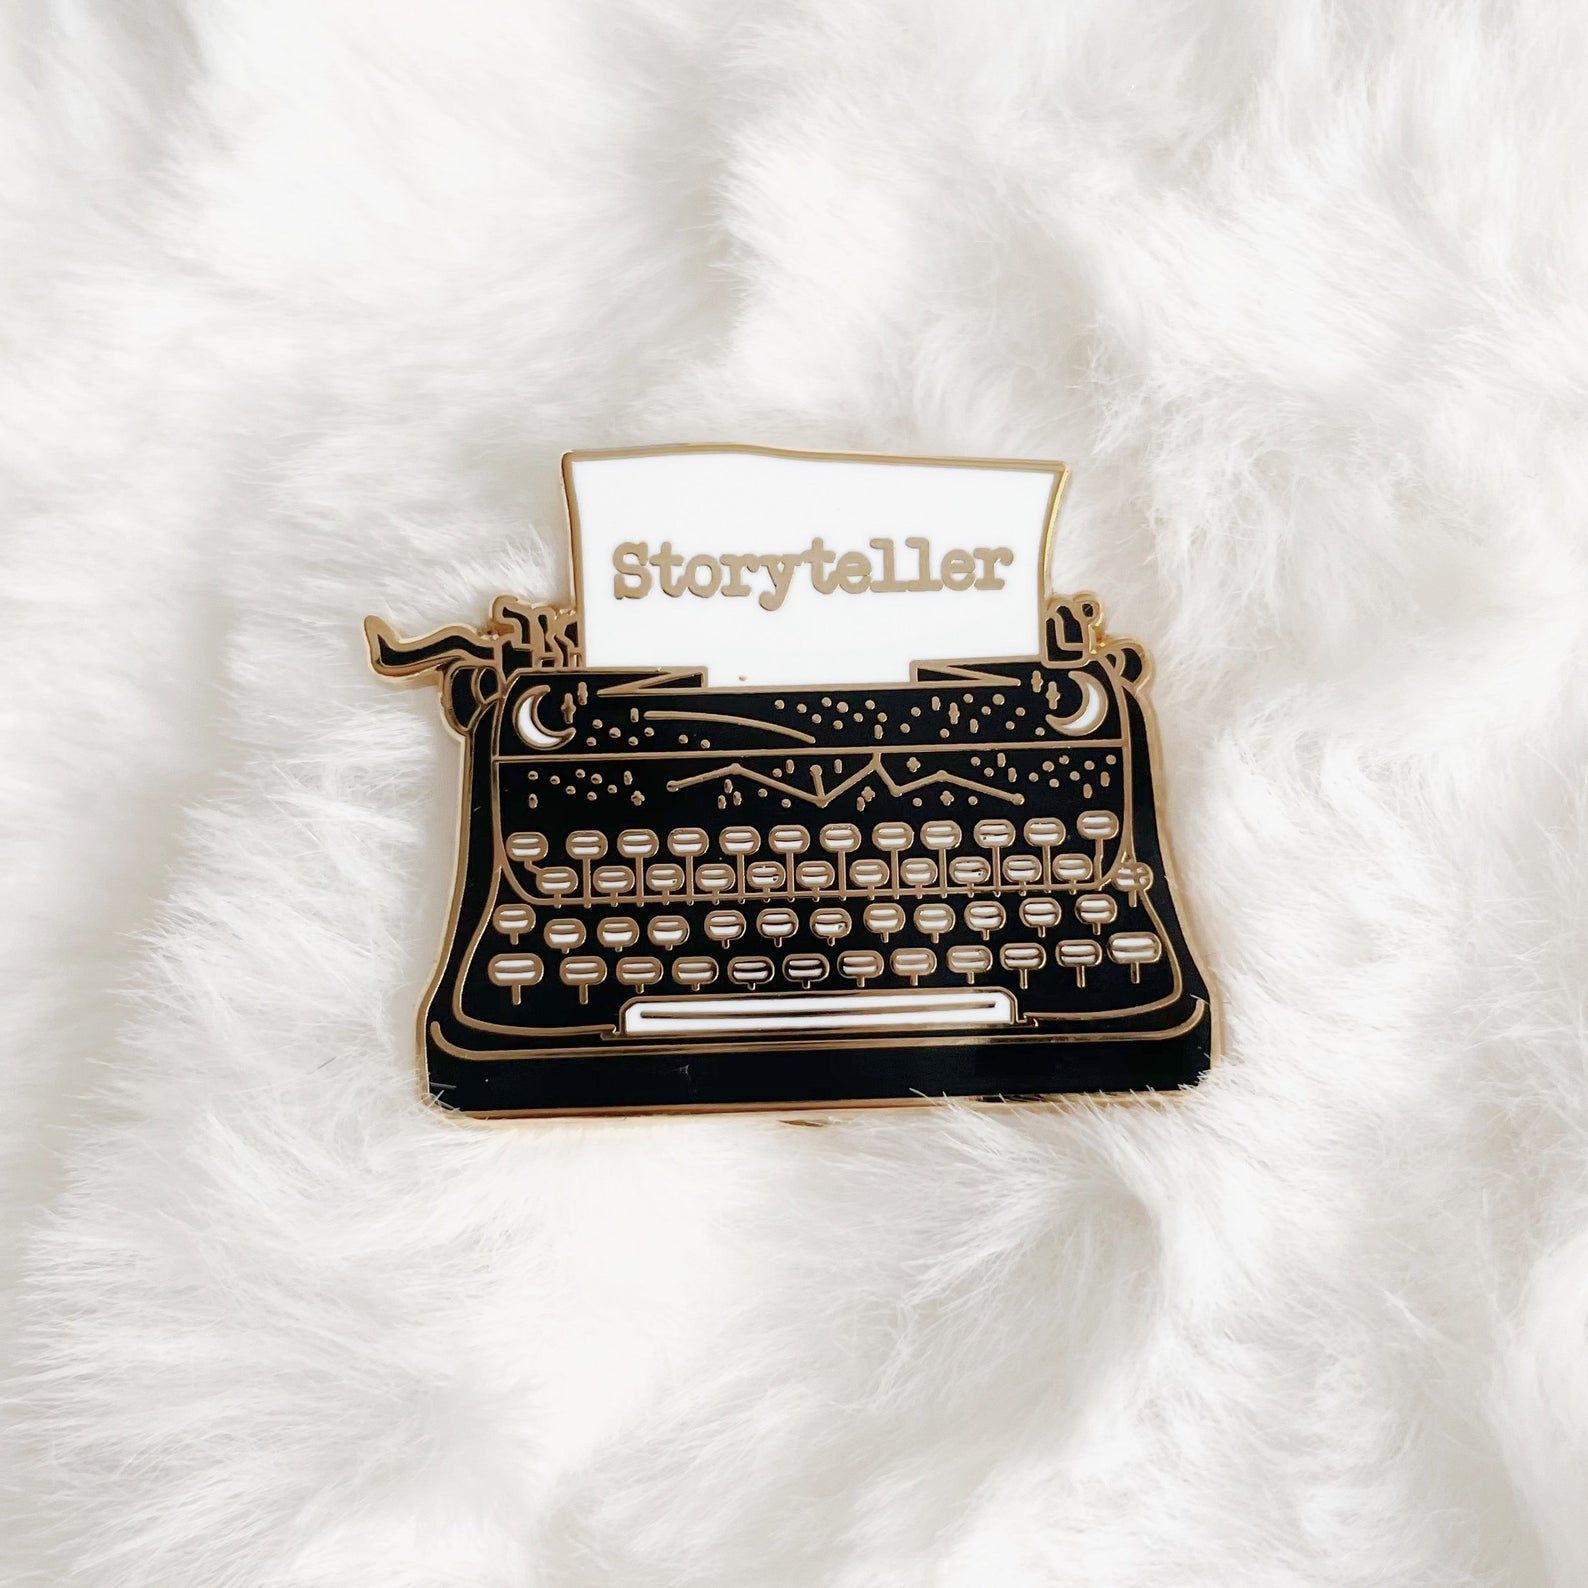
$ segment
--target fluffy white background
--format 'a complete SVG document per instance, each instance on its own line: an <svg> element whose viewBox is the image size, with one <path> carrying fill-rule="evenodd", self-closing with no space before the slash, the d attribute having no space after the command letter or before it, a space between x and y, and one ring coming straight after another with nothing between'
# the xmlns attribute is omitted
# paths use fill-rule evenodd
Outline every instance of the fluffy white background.
<svg viewBox="0 0 1588 1588"><path fill-rule="evenodd" d="M153 1588L1272 1588L1580 1584L1588 1579L1588 858L1588 318L1588 17L1577 0L1277 5L1258 0L390 3L44 0L10 11L0 107L3 291L6 1009L7 1520L2 1571L15 1583ZM556 458L562 448L705 437L883 451L1064 456L1075 469L1058 570L1152 647L1181 868L1227 1002L1227 1063L1200 1093L1170 1108L899 1112L803 1130L764 1118L468 1131L415 1104L409 1044L449 879L456 758L431 694L382 685L365 667L358 619L381 610L409 629L482 616L492 594L565 588Z"/></svg>

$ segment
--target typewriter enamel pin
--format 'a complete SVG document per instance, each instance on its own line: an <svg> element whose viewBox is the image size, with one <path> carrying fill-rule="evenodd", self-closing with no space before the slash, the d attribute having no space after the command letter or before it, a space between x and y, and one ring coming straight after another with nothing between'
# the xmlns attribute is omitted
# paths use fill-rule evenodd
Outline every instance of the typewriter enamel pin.
<svg viewBox="0 0 1588 1588"><path fill-rule="evenodd" d="M1097 598L1048 592L1048 566L1065 471L1062 464L878 458L738 447L677 447L569 455L563 460L575 581L572 606L497 598L487 622L403 641L379 618L365 621L373 667L387 677L433 676L447 722L463 741L462 818L449 930L420 1019L426 1092L443 1107L482 1117L813 1107L1167 1090L1194 1084L1210 1065L1217 1011L1180 919L1157 806L1142 648L1107 635Z"/></svg>

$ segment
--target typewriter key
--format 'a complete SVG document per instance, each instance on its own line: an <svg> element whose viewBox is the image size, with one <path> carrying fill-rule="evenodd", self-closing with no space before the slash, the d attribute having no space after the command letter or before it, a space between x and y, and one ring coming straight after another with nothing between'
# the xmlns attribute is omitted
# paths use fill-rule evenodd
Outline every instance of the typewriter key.
<svg viewBox="0 0 1588 1588"><path fill-rule="evenodd" d="M862 858L849 863L848 871L851 884L858 888L870 890L887 886L891 878L891 871L888 865L881 861L873 858Z"/></svg>
<svg viewBox="0 0 1588 1588"><path fill-rule="evenodd" d="M858 828L851 824L843 823L827 824L820 829L819 840L821 847L831 853L844 854L851 852L859 846L860 836Z"/></svg>
<svg viewBox="0 0 1588 1588"><path fill-rule="evenodd" d="M934 943L942 933L952 930L955 923L955 912L949 905L940 903L927 903L919 906L914 913L914 923L917 930L932 937Z"/></svg>
<svg viewBox="0 0 1588 1588"><path fill-rule="evenodd" d="M688 940L690 930L688 920L676 915L660 915L651 918L647 924L647 934L651 942L665 948L677 947Z"/></svg>
<svg viewBox="0 0 1588 1588"><path fill-rule="evenodd" d="M815 953L803 953L789 956L784 962L783 971L786 978L804 987L827 978L830 966L825 956Z"/></svg>
<svg viewBox="0 0 1588 1588"><path fill-rule="evenodd" d="M493 915L492 925L496 931L508 936L516 944L518 936L530 930L535 923L535 912L529 906L522 904L507 904L497 908Z"/></svg>
<svg viewBox="0 0 1588 1588"><path fill-rule="evenodd" d="M933 859L922 856L904 858L900 863L900 878L905 885L919 890L930 886L938 880L938 863Z"/></svg>
<svg viewBox="0 0 1588 1588"><path fill-rule="evenodd" d="M976 843L981 847L995 850L1005 848L1014 841L1014 827L1008 820L997 819L977 821L973 829L973 835Z"/></svg>
<svg viewBox="0 0 1588 1588"><path fill-rule="evenodd" d="M672 970L673 979L680 984L693 988L707 985L716 980L718 973L717 961L706 956L690 956L681 958L674 962Z"/></svg>
<svg viewBox="0 0 1588 1588"><path fill-rule="evenodd" d="M700 891L714 895L728 891L734 887L736 880L735 868L721 862L710 862L697 866L695 872L695 885Z"/></svg>
<svg viewBox="0 0 1588 1588"><path fill-rule="evenodd" d="M750 986L763 985L772 980L775 970L770 959L760 956L740 956L730 959L727 967L729 979L739 985Z"/></svg>
<svg viewBox="0 0 1588 1588"><path fill-rule="evenodd" d="M516 861L534 864L544 859L548 851L547 840L543 834L536 832L516 832L509 836L505 846L508 857Z"/></svg>
<svg viewBox="0 0 1588 1588"><path fill-rule="evenodd" d="M783 854L795 854L804 852L809 847L809 832L802 826L791 824L773 826L769 835L769 847L775 852Z"/></svg>
<svg viewBox="0 0 1588 1588"><path fill-rule="evenodd" d="M1063 822L1056 818L1046 817L1035 817L1026 821L1023 828L1023 835L1027 843L1038 848L1050 848L1062 843L1065 836L1065 828Z"/></svg>
<svg viewBox="0 0 1588 1588"><path fill-rule="evenodd" d="M659 862L646 867L644 873L646 887L664 896L684 888L685 874L682 868L671 862Z"/></svg>
<svg viewBox="0 0 1588 1588"><path fill-rule="evenodd" d="M745 916L735 910L714 910L707 913L703 922L705 934L714 941L725 943L733 942L744 935L746 928Z"/></svg>
<svg viewBox="0 0 1588 1588"><path fill-rule="evenodd" d="M805 860L797 863L795 870L796 880L800 888L813 893L817 893L834 885L835 873L833 865L827 861L813 860Z"/></svg>
<svg viewBox="0 0 1588 1588"><path fill-rule="evenodd" d="M640 934L638 923L632 918L624 916L614 916L601 921L596 928L597 941L605 948L618 951L625 950L638 942Z"/></svg>
<svg viewBox="0 0 1588 1588"><path fill-rule="evenodd" d="M872 832L872 840L875 847L886 852L907 850L914 843L914 833L907 823L896 821L887 821L876 824Z"/></svg>
<svg viewBox="0 0 1588 1588"><path fill-rule="evenodd" d="M735 856L748 856L757 852L760 846L761 839L758 831L753 827L735 826L722 829L719 839L719 846L724 853Z"/></svg>
<svg viewBox="0 0 1588 1588"><path fill-rule="evenodd" d="M635 882L635 872L627 866L615 865L604 865L596 868L593 874L593 886L596 892L615 898L632 890Z"/></svg>
<svg viewBox="0 0 1588 1588"><path fill-rule="evenodd" d="M949 861L949 875L953 882L960 886L971 887L982 885L989 881L991 874L990 865L986 859L975 856L957 856Z"/></svg>
<svg viewBox="0 0 1588 1588"><path fill-rule="evenodd" d="M1057 944L1055 951L1055 963L1075 970L1077 988L1084 988L1087 968L1098 966L1102 959L1102 951L1098 943L1092 940L1064 940Z"/></svg>
<svg viewBox="0 0 1588 1588"><path fill-rule="evenodd" d="M652 956L624 957L618 961L615 974L617 981L626 986L647 987L655 984L662 979L663 969L661 962Z"/></svg>
<svg viewBox="0 0 1588 1588"><path fill-rule="evenodd" d="M781 908L763 910L756 918L757 928L761 935L776 943L780 943L793 934L798 928L798 918L793 911Z"/></svg>
<svg viewBox="0 0 1588 1588"><path fill-rule="evenodd" d="M570 857L582 861L592 861L603 857L607 850L607 841L605 835L598 831L581 830L569 834L566 841L566 848Z"/></svg>
<svg viewBox="0 0 1588 1588"><path fill-rule="evenodd" d="M1095 933L1100 931L1101 926L1114 920L1117 915L1117 905L1108 895L1088 894L1079 897L1075 903L1075 914L1080 921L1091 926Z"/></svg>
<svg viewBox="0 0 1588 1588"><path fill-rule="evenodd" d="M1139 982L1141 965L1156 963L1161 956L1162 948L1160 940L1155 934L1146 932L1116 933L1109 938L1108 947L1109 957L1116 963L1130 966L1132 982Z"/></svg>
<svg viewBox="0 0 1588 1588"><path fill-rule="evenodd" d="M751 863L747 869L746 875L750 886L762 892L770 892L782 887L786 879L786 872L782 863L769 860L759 860Z"/></svg>
<svg viewBox="0 0 1588 1588"><path fill-rule="evenodd" d="M657 835L650 830L624 830L619 835L615 847L620 856L630 859L647 859L658 853L659 843Z"/></svg>
<svg viewBox="0 0 1588 1588"><path fill-rule="evenodd" d="M519 1001L521 987L539 984L543 975L543 964L537 956L530 954L513 954L493 957L488 968L488 977L494 985L510 987L512 1002L516 1005Z"/></svg>
<svg viewBox="0 0 1588 1588"><path fill-rule="evenodd" d="M555 898L570 894L578 890L580 883L579 875L571 868L563 866L544 866L534 873L533 883L543 893Z"/></svg>
<svg viewBox="0 0 1588 1588"><path fill-rule="evenodd" d="M917 984L921 977L931 975L937 966L937 956L932 950L924 948L902 948L893 951L891 958L892 969L895 974L909 979L912 986Z"/></svg>
<svg viewBox="0 0 1588 1588"><path fill-rule="evenodd" d="M921 837L924 847L935 850L945 850L954 848L961 842L962 834L958 824L949 820L932 820L924 823L921 829Z"/></svg>
<svg viewBox="0 0 1588 1588"><path fill-rule="evenodd" d="M949 948L946 955L946 962L951 972L964 975L973 983L975 975L986 973L992 967L992 953L986 946L961 944Z"/></svg>
<svg viewBox="0 0 1588 1588"><path fill-rule="evenodd" d="M1077 833L1082 837L1096 841L1103 841L1113 838L1119 831L1118 820L1112 812L1102 811L1087 811L1077 817L1075 825Z"/></svg>
<svg viewBox="0 0 1588 1588"><path fill-rule="evenodd" d="M894 933L902 930L905 923L905 912L900 905L890 902L876 902L867 905L863 912L863 921L867 929L879 935L885 941Z"/></svg>
<svg viewBox="0 0 1588 1588"><path fill-rule="evenodd" d="M964 913L965 924L985 937L1004 926L1006 917L1002 905L992 900L977 900L966 905Z"/></svg>
<svg viewBox="0 0 1588 1588"><path fill-rule="evenodd" d="M1023 924L1045 934L1047 929L1057 926L1063 913L1057 901L1045 894L1023 898L1019 906L1019 918Z"/></svg>
<svg viewBox="0 0 1588 1588"><path fill-rule="evenodd" d="M1068 884L1073 892L1079 885L1091 880L1093 868L1092 861L1085 856L1073 853L1066 853L1054 857L1051 864L1052 874L1055 880Z"/></svg>
<svg viewBox="0 0 1588 1588"><path fill-rule="evenodd" d="M852 927L852 920L848 912L840 908L824 907L814 911L810 919L811 930L817 936L830 943L848 935Z"/></svg>
<svg viewBox="0 0 1588 1588"><path fill-rule="evenodd" d="M1039 943L1007 943L999 950L999 962L1002 969L1015 971L1018 975L1020 988L1027 989L1030 972L1042 968L1046 958L1045 950Z"/></svg>
<svg viewBox="0 0 1588 1588"><path fill-rule="evenodd" d="M1032 855L1015 854L1004 857L1002 864L1002 869L1005 880L1022 888L1043 881L1043 866L1041 861Z"/></svg>
<svg viewBox="0 0 1588 1588"><path fill-rule="evenodd" d="M577 988L581 1005L587 1001L589 987L599 984L605 980L607 972L606 962L596 956L576 956L564 960L559 968L560 979L566 984Z"/></svg>
<svg viewBox="0 0 1588 1588"><path fill-rule="evenodd" d="M548 946L564 952L581 946L585 940L585 928L579 920L571 918L560 918L547 923L543 935Z"/></svg>
<svg viewBox="0 0 1588 1588"><path fill-rule="evenodd" d="M669 852L680 858L693 859L705 854L709 847L708 835L701 829L693 827L684 827L672 830L668 835L667 844Z"/></svg>
<svg viewBox="0 0 1588 1588"><path fill-rule="evenodd" d="M1138 894L1150 889L1153 879L1152 867L1140 861L1131 860L1122 862L1114 869L1113 881L1115 886L1126 891L1133 907L1136 903Z"/></svg>
<svg viewBox="0 0 1588 1588"><path fill-rule="evenodd" d="M884 968L884 962L880 953L872 950L848 950L838 956L838 972L847 979L853 980L863 987L867 981L881 975Z"/></svg>

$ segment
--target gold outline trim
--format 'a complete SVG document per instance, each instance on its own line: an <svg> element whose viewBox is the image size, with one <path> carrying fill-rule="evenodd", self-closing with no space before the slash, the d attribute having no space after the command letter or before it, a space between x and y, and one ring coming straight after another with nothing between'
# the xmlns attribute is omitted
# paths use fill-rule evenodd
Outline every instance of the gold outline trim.
<svg viewBox="0 0 1588 1588"><path fill-rule="evenodd" d="M472 744L467 727L458 730L464 752L459 761L459 821L454 860L452 895L432 974L415 1018L416 1081L422 1105L458 1126L488 1128L504 1123L566 1119L639 1119L662 1114L697 1115L762 1113L837 1114L875 1108L955 1105L1004 1108L1039 1103L1062 1106L1163 1104L1198 1088L1021 1094L1010 1097L951 1097L920 1095L905 1098L677 1105L551 1110L461 1111L432 1094L426 1054L426 1015L445 975L447 952L460 919L467 871ZM1035 654L1042 654L1047 607L1057 596L1051 573L1058 521L1071 471L1059 460L904 455L775 447L745 443L668 443L635 448L591 449L563 452L560 461L569 544L573 610L582 613L583 573L576 497L570 465L584 459L632 458L705 452L749 454L800 459L1047 472L1055 476L1039 547ZM1141 698L1152 674L1152 662L1143 649L1143 672L1128 689L1140 702L1154 784L1154 805L1163 884L1174 900L1184 947L1206 984L1208 995L1182 1029L1188 1032L1205 1011L1210 1022L1208 1068L1202 1081L1224 1062L1222 1000L1195 925L1195 908L1179 884L1165 811L1167 779L1155 714ZM378 666L378 640L397 637L387 620L371 614L362 623L372 669L385 679L406 676L411 683L433 664L390 670ZM603 689L602 694L643 695L700 670L678 667L638 687ZM1008 657L919 662L915 666L993 667L1027 659ZM913 680L883 684L825 684L818 687L856 689L919 687L924 681ZM1107 1039L1094 1034L1055 1034L1047 1041L1143 1039L1138 1032ZM475 638L478 632L463 625L448 625L436 637ZM730 686L731 692L775 692L792 686ZM493 848L501 847L499 807L492 814ZM703 688L670 690L671 694L718 694L710 684ZM785 1123L809 1125L823 1122L802 1116ZM965 1041L985 1042L980 1034Z"/></svg>

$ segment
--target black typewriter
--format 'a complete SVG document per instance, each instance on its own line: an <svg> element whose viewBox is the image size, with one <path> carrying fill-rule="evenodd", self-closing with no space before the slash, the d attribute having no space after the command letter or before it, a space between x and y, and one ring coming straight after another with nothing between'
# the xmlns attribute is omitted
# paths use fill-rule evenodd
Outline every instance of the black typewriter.
<svg viewBox="0 0 1588 1588"><path fill-rule="evenodd" d="M1082 595L1046 601L1040 655L916 662L909 680L854 688L709 687L703 672L583 667L574 610L498 599L483 630L456 627L406 643L376 618L365 624L374 666L385 675L435 674L448 722L464 741L463 816L451 928L421 1022L427 1091L442 1106L481 1116L789 1107L1175 1089L1196 1082L1210 1062L1216 1012L1176 909L1155 805L1143 651L1103 633L1099 602Z"/></svg>

